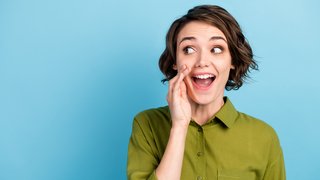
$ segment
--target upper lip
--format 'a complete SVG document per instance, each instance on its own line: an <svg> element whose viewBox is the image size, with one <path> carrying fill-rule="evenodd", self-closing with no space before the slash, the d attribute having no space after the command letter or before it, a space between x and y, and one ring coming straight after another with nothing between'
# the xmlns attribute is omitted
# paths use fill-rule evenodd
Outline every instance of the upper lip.
<svg viewBox="0 0 320 180"><path fill-rule="evenodd" d="M212 73L204 72L200 72L202 73L193 73L192 76L194 78L199 78L201 79L212 78L216 76Z"/></svg>

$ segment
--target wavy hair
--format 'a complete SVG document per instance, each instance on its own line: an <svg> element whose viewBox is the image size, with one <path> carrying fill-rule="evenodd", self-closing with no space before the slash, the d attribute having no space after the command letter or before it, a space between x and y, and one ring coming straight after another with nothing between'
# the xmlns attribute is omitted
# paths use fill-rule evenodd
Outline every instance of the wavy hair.
<svg viewBox="0 0 320 180"><path fill-rule="evenodd" d="M202 6L197 6L189 10L187 14L175 20L170 27L167 33L166 38L166 45L165 49L161 55L159 61L159 67L161 71L166 77L162 80L163 83L173 78L177 73L177 71L173 69L173 65L176 64L177 37L182 28L188 23L194 21L199 21L204 22L216 27L223 32L227 39L228 45L232 60L232 64L235 68L230 70L229 77L225 87L226 90L236 90L240 88L243 84L246 78L249 78L249 74L251 70L258 70L258 66L256 62L253 58L253 53L251 48L248 42L243 34L241 29L238 23L233 16L229 13L223 8L215 5L200 5Z"/></svg>

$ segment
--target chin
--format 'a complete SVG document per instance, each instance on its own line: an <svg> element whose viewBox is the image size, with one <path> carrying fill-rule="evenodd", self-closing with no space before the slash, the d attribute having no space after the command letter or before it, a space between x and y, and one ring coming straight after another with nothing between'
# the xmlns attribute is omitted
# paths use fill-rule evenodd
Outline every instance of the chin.
<svg viewBox="0 0 320 180"><path fill-rule="evenodd" d="M189 93L191 94L188 94L189 98L189 100L198 105L208 105L213 103L216 99L214 95L197 95L193 93Z"/></svg>

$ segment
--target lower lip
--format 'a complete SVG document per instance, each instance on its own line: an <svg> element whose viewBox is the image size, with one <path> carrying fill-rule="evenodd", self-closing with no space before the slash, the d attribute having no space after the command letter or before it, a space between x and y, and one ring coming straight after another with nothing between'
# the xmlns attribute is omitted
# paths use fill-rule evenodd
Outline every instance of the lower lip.
<svg viewBox="0 0 320 180"><path fill-rule="evenodd" d="M206 91L210 89L213 84L215 80L213 80L211 84L209 86L205 87L199 86L199 85L195 83L193 79L191 79L192 83L194 86L195 87L197 87L195 88L202 91Z"/></svg>

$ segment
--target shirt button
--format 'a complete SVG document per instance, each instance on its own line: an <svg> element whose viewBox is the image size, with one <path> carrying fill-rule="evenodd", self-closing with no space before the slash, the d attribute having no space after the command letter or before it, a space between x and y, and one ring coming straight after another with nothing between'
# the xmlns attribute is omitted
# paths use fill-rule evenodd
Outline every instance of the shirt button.
<svg viewBox="0 0 320 180"><path fill-rule="evenodd" d="M202 132L203 131L201 127L199 127L198 130L198 132Z"/></svg>
<svg viewBox="0 0 320 180"><path fill-rule="evenodd" d="M204 179L200 176L197 176L197 180L202 180Z"/></svg>
<svg viewBox="0 0 320 180"><path fill-rule="evenodd" d="M203 153L202 152L198 152L197 155L198 156L202 156Z"/></svg>

